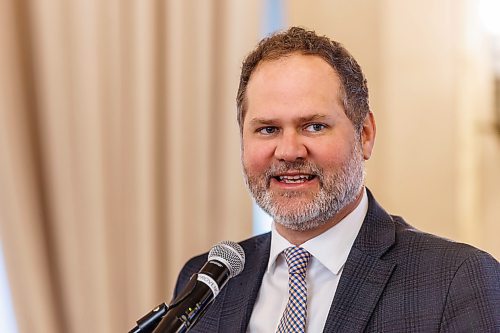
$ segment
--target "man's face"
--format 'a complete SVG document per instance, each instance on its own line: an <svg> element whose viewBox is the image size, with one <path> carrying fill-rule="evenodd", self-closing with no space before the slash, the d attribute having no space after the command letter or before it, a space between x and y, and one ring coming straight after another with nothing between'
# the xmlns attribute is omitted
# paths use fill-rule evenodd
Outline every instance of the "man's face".
<svg viewBox="0 0 500 333"><path fill-rule="evenodd" d="M362 186L364 177L363 153L359 137L356 133L352 124L345 114L341 96L341 84L337 74L324 60L316 56L294 54L282 59L262 62L257 67L251 77L247 89L247 112L243 123L242 138L242 159L247 185L257 204L273 217L275 221L292 230L311 230L329 221L345 206L355 200Z"/></svg>

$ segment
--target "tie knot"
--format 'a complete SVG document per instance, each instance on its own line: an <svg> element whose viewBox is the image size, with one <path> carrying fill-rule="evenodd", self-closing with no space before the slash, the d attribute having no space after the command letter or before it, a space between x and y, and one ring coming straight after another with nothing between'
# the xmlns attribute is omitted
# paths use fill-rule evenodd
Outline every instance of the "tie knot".
<svg viewBox="0 0 500 333"><path fill-rule="evenodd" d="M299 274L305 276L307 267L310 259L311 255L308 251L300 247L294 246L288 248L284 250L285 256L286 261L289 269L289 274Z"/></svg>

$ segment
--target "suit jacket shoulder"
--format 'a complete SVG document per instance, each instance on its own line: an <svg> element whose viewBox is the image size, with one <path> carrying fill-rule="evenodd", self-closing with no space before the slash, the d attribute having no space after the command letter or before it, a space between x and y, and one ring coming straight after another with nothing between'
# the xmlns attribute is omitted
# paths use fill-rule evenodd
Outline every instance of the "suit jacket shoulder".
<svg viewBox="0 0 500 333"><path fill-rule="evenodd" d="M325 332L408 332L412 331L425 332L500 332L500 270L498 262L488 254L468 245L454 242L416 230L400 217L387 214L378 204L369 191L369 209L364 222L345 265L325 328Z"/></svg>
<svg viewBox="0 0 500 333"><path fill-rule="evenodd" d="M498 262L489 254L469 245L452 241L419 231L407 225L400 218L396 218L396 240L394 248L382 257L386 260L391 260L398 266L393 280L411 286L416 289L407 293L415 295L414 308L415 312L437 320L434 329L444 332L500 332L500 267ZM423 320L414 315L406 317L413 321L412 325Z"/></svg>

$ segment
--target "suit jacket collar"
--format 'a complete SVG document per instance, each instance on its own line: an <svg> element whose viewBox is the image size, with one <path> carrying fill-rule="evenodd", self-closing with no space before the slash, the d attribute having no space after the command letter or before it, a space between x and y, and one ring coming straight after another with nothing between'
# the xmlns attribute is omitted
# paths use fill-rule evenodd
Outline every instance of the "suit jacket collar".
<svg viewBox="0 0 500 333"><path fill-rule="evenodd" d="M368 190L369 206L367 214L346 262L323 332L362 332L368 323L370 317L396 265L382 260L382 255L395 243L395 226L391 216L374 200L372 193Z"/></svg>

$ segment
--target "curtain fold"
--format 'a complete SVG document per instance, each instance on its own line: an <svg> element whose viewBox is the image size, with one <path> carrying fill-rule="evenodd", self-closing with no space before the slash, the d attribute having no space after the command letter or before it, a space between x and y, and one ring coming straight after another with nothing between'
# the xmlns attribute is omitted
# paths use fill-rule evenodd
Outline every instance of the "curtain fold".
<svg viewBox="0 0 500 333"><path fill-rule="evenodd" d="M131 328L136 320L160 302L168 301L178 272L185 261L194 254L206 251L215 243L223 239L241 240L251 233L251 204L243 184L239 155L239 134L236 122L235 97L241 60L259 37L259 2L212 1L73 1L53 0L41 1L0 1L0 232L20 332L120 332Z"/></svg>

